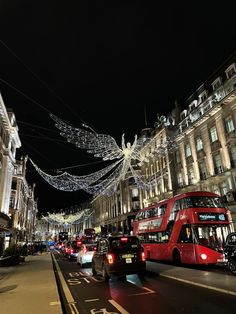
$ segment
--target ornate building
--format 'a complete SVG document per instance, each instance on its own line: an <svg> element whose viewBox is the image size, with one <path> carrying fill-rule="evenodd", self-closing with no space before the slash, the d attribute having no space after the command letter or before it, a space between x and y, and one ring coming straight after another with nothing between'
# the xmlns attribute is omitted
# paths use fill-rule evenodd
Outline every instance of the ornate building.
<svg viewBox="0 0 236 314"><path fill-rule="evenodd" d="M21 145L20 139L18 133L18 129L15 117L13 113L10 109L7 110L3 101L3 100L0 94L0 251L2 251L4 247L8 245L10 240L10 226L11 214L9 210L9 206L11 190L12 179L14 171L16 149L20 147Z"/></svg>
<svg viewBox="0 0 236 314"><path fill-rule="evenodd" d="M158 116L154 128L151 132L150 139L141 151L143 161L139 166L145 185L134 196L138 201L134 211L130 202L135 185L129 185L130 177L120 183L120 189L111 197L100 196L96 198L92 205L95 210L95 225L106 225L109 231L113 228L124 231L132 229L128 222L128 217L131 212L134 216L137 209L142 208L154 202L188 191L201 190L212 191L224 197L230 210L234 222L236 222L235 198L236 192L236 52L223 64L190 96L185 105L186 109L182 110L176 102L175 107L168 116Z"/></svg>
<svg viewBox="0 0 236 314"><path fill-rule="evenodd" d="M37 210L37 203L34 196L34 185L31 187L27 182L25 177L26 171L26 158L19 161L16 160L16 150L21 147L21 144L18 132L18 128L15 116L11 109L7 109L0 94L0 255L7 246L19 242L24 242L33 241Z"/></svg>
<svg viewBox="0 0 236 314"><path fill-rule="evenodd" d="M14 172L12 180L11 195L9 207L9 211L11 214L11 222L12 238L12 242L16 243L23 242L33 242L35 238L35 232L36 220L38 211L37 206L37 200L35 200L34 189L35 191L35 183L31 187L26 180L26 169L27 157L20 159L20 161L16 161L14 168Z"/></svg>

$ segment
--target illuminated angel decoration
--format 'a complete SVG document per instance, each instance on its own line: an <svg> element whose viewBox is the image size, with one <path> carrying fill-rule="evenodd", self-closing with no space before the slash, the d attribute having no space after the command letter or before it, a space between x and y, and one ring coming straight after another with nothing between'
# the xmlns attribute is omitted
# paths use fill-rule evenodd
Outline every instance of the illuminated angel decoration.
<svg viewBox="0 0 236 314"><path fill-rule="evenodd" d="M82 176L78 176L72 175L66 172L60 175L52 176L42 171L31 159L31 161L38 172L49 184L60 190L67 191L75 191L81 189L92 195L111 195L115 192L120 181L124 180L128 171L130 171L131 176L135 178L136 183L140 185L144 184L139 174L135 168L139 162L143 161L140 154L140 151L143 146L144 142L143 138L138 139L136 134L132 145L129 141L126 145L123 133L120 148L117 144L115 140L112 136L104 134L99 134L83 123L83 127L92 130L90 131L69 125L55 115L50 114L51 118L55 121L55 125L60 131L60 135L66 138L67 142L71 143L80 149L84 149L95 157L101 158L105 161L110 160L116 160L115 162L104 168L96 172Z"/></svg>

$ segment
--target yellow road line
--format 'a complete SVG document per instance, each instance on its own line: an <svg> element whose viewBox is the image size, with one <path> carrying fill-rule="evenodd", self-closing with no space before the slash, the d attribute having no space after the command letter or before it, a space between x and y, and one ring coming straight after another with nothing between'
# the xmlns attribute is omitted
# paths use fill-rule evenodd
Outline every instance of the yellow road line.
<svg viewBox="0 0 236 314"><path fill-rule="evenodd" d="M70 291L62 273L58 264L53 254L52 255L53 260L55 264L55 265L60 281L67 303L68 303L71 310L72 314L79 314L79 313L74 303L75 303L75 301Z"/></svg>
<svg viewBox="0 0 236 314"><path fill-rule="evenodd" d="M118 309L118 311L122 314L131 314L128 312L120 305L114 300L108 300L114 307Z"/></svg>

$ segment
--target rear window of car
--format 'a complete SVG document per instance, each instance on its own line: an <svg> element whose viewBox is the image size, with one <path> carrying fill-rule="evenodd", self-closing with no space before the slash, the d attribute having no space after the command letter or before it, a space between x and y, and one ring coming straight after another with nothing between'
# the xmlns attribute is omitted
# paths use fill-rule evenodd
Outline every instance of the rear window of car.
<svg viewBox="0 0 236 314"><path fill-rule="evenodd" d="M96 247L95 245L90 245L92 246L86 246L87 251L94 251Z"/></svg>
<svg viewBox="0 0 236 314"><path fill-rule="evenodd" d="M110 247L113 249L118 249L131 248L136 249L134 248L139 248L140 246L138 238L132 237L121 237L117 238L111 238L109 242L110 242Z"/></svg>

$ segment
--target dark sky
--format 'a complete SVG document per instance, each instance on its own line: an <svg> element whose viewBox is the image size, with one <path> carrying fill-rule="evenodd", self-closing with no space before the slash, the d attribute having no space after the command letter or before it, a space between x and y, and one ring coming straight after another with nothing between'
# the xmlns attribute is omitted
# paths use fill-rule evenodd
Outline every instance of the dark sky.
<svg viewBox="0 0 236 314"><path fill-rule="evenodd" d="M184 107L184 102L230 54L236 50L236 31L235 6L232 1L166 1L165 4L159 1L66 1L50 0L44 1L20 0L0 0L0 90L6 106L13 108L17 120L22 147L18 154L27 154L42 169L51 173L53 169L64 168L81 165L67 170L71 173L78 175L91 172L100 165L92 164L99 160L68 143L60 136L49 116L49 111L80 128L82 120L98 132L112 135L120 146L121 136L125 132L127 141L133 141L134 135L139 133L146 126L145 113L148 126L153 126L157 113L166 114L173 108L175 99ZM60 192L51 187L37 175L29 162L27 179L30 183L36 182L36 193L39 198L39 210L43 212L55 210L79 203L87 196L82 192Z"/></svg>

